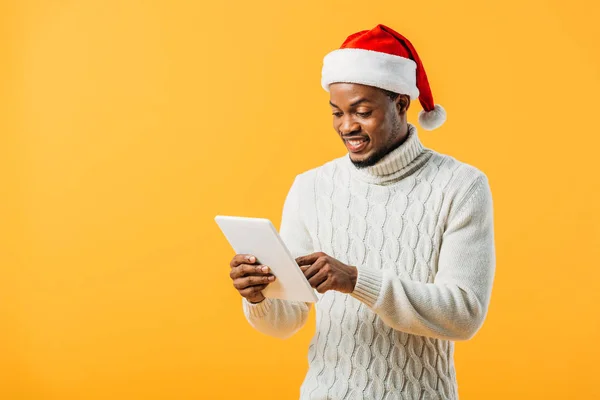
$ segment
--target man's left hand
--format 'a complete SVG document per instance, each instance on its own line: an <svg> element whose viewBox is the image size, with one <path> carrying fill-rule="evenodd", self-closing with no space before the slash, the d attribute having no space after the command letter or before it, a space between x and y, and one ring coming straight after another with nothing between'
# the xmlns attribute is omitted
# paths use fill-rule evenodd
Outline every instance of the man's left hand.
<svg viewBox="0 0 600 400"><path fill-rule="evenodd" d="M314 288L320 293L324 293L329 290L333 290L345 293L352 293L355 287L357 278L357 268L353 266L349 266L322 252L319 252L296 258L296 261L311 285Z"/></svg>

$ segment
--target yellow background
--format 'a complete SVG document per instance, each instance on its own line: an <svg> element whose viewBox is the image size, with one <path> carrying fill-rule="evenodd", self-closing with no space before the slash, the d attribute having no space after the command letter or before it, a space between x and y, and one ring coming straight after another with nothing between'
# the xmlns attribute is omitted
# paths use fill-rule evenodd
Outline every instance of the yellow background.
<svg viewBox="0 0 600 400"><path fill-rule="evenodd" d="M488 320L473 341L457 343L456 361L461 399L599 399L600 319L600 214L598 95L600 91L599 10L596 0L499 1L242 1L11 1L0 2L0 388L1 399L295 399L306 369L306 352L315 321L286 342L254 332L243 318L240 299L227 276L232 251L212 219L216 213L268 217L279 227L282 203L295 175L345 153L332 128L327 94L319 85L322 57L351 33L384 22L407 36L420 52L436 99L448 112L448 123L434 132L419 131L426 146L479 167L490 178L495 204L497 273ZM414 122L421 105L413 101L408 120Z"/></svg>

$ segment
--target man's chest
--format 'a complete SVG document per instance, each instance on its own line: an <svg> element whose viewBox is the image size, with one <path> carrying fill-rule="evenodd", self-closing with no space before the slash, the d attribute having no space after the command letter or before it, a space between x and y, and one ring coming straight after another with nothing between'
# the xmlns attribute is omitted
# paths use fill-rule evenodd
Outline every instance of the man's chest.
<svg viewBox="0 0 600 400"><path fill-rule="evenodd" d="M393 185L385 186L371 185L352 179L341 171L331 179L318 178L315 182L315 210L310 231L314 248L324 252L349 265L368 265L375 268L394 269L396 273L423 282L432 281L437 271L437 263L445 218L444 196L443 185L426 179L422 174L415 174Z"/></svg>

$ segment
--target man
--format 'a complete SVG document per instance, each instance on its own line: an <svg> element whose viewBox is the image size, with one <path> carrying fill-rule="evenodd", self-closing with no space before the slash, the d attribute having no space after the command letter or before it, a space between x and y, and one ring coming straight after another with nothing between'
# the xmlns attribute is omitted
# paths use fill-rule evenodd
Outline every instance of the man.
<svg viewBox="0 0 600 400"><path fill-rule="evenodd" d="M414 48L406 38L383 24L373 29L350 35L338 49L325 56L322 72L322 85L330 94L334 128L347 147L348 154L297 176L284 203L280 234L319 297L316 304L317 328L308 350L309 369L300 391L301 399L454 399L459 396L453 359L454 341L471 339L481 327L487 313L495 270L495 254L492 198L487 176L474 167L424 147L418 138L416 126L406 121L410 101L418 98L424 109L419 115L419 124L426 129L436 129L447 118L444 109L434 103L423 66ZM234 286L243 297L243 308L250 325L271 336L286 338L298 331L306 321L311 304L263 298L261 291L274 279L267 266L259 265L252 256L239 254L231 262L231 276Z"/></svg>

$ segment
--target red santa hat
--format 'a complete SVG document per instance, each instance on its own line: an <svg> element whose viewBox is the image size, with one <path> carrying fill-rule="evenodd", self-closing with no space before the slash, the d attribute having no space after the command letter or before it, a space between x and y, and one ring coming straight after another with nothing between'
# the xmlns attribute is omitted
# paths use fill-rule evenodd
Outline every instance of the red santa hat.
<svg viewBox="0 0 600 400"><path fill-rule="evenodd" d="M423 129L432 130L442 125L446 119L446 112L442 106L434 103L432 94L424 68L416 51L408 39L385 25L379 24L375 28L358 32L348 36L339 49L334 50L325 56L323 62L321 85L327 92L331 83L339 82L358 83L385 89L396 93L409 95L411 100L418 98L423 108L419 113L418 120Z"/></svg>

